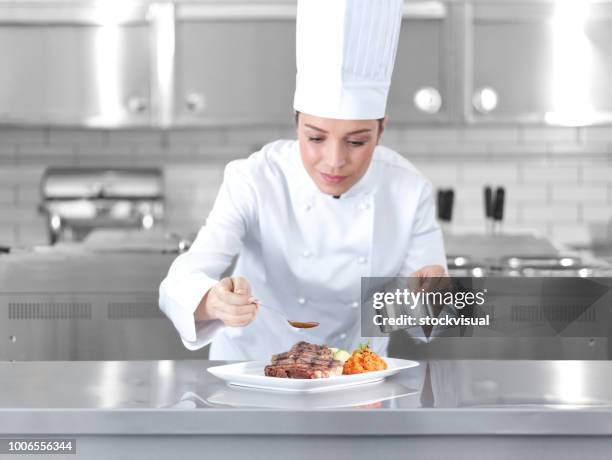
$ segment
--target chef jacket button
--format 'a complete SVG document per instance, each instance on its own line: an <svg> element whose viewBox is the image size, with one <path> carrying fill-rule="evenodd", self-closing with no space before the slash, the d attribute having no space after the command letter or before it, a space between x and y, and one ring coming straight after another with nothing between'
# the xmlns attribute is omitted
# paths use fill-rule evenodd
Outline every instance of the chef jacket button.
<svg viewBox="0 0 612 460"><path fill-rule="evenodd" d="M341 333L340 335L340 339L344 340L345 338L346 340L347 334L345 333Z"/></svg>
<svg viewBox="0 0 612 460"><path fill-rule="evenodd" d="M305 250L304 252L303 250L302 256L305 258L307 258L311 256L311 252L307 250Z"/></svg>
<svg viewBox="0 0 612 460"><path fill-rule="evenodd" d="M299 297L301 298L297 298L299 299L297 300L300 305L304 305L306 303L306 299L303 297Z"/></svg>
<svg viewBox="0 0 612 460"><path fill-rule="evenodd" d="M360 207L362 210L366 210L370 208L370 204L367 202L363 202L365 203L361 203Z"/></svg>
<svg viewBox="0 0 612 460"><path fill-rule="evenodd" d="M310 204L307 204L304 209L306 210L304 211L310 211L312 207Z"/></svg>
<svg viewBox="0 0 612 460"><path fill-rule="evenodd" d="M367 262L367 258L363 256L360 256L358 259L358 263L363 264L365 264Z"/></svg>
<svg viewBox="0 0 612 460"><path fill-rule="evenodd" d="M358 308L359 306L359 302L355 301L353 302L352 302L350 306L353 308Z"/></svg>

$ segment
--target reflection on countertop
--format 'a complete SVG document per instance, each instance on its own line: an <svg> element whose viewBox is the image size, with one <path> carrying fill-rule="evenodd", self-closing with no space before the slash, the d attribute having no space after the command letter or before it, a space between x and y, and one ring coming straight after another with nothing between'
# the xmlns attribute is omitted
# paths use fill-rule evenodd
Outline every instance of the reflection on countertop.
<svg viewBox="0 0 612 460"><path fill-rule="evenodd" d="M299 429L317 431L316 421L319 413L337 417L334 430L339 434L358 422L350 413L375 411L380 414L381 427L361 427L365 431L417 429L421 432L436 433L451 430L469 433L504 432L523 432L536 423L538 432L564 433L587 429L612 434L612 363L600 361L424 361L419 366L405 371L379 384L317 394L287 395L227 386L205 371L214 361L179 361L36 362L22 363L0 363L0 414L19 413L19 417L0 417L0 433L34 433L43 425L31 423L34 418L45 421L45 429L59 432L90 433L114 430L123 419L131 432L181 432L185 429L203 433L210 429L230 433L253 430L253 416L262 418L256 431L273 433L281 419L269 415L278 412L300 413ZM232 417L233 424L211 427L207 417L220 418ZM608 423L584 425L582 417L605 416ZM551 423L556 417L567 417L567 424ZM188 418L190 425L183 423L181 414ZM252 425L246 426L246 413ZM453 428L452 419L459 424Z"/></svg>

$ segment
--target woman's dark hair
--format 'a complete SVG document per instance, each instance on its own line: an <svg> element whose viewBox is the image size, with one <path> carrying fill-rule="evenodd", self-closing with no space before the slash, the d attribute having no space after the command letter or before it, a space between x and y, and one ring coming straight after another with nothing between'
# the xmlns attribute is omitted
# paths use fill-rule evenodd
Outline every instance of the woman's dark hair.
<svg viewBox="0 0 612 460"><path fill-rule="evenodd" d="M380 118L376 121L378 121L378 126L379 134L382 130L383 126L384 117L382 118ZM295 123L297 127L300 112L299 111L295 111Z"/></svg>

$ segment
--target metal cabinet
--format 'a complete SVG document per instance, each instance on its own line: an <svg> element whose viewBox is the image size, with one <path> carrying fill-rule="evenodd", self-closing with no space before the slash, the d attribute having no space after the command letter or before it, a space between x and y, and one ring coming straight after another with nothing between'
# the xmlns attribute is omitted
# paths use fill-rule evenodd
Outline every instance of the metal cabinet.
<svg viewBox="0 0 612 460"><path fill-rule="evenodd" d="M470 122L506 122L541 123L576 126L612 120L612 91L607 83L612 67L612 6L605 3L575 2L475 2L467 8L468 26L466 30L465 93L466 120Z"/></svg>
<svg viewBox="0 0 612 460"><path fill-rule="evenodd" d="M176 36L175 93L174 106L176 124L229 124L262 123L290 124L292 120L293 95L295 82L295 4L258 5L255 9L242 9L204 4L182 5L177 9Z"/></svg>
<svg viewBox="0 0 612 460"><path fill-rule="evenodd" d="M590 45L589 55L590 63L589 69L590 73L590 100L595 113L596 121L612 121L612 86L610 82L612 78L612 4L608 3L591 4L590 13L590 19L585 26L585 35Z"/></svg>
<svg viewBox="0 0 612 460"><path fill-rule="evenodd" d="M239 123L291 123L295 77L295 4L287 2L238 8L234 5L225 6L203 3L178 5L176 33L176 88L174 104L177 124L209 123L214 124ZM392 122L423 122L448 120L446 97L451 76L446 65L448 54L448 21L446 5L441 1L406 3L395 69L389 100L389 112Z"/></svg>
<svg viewBox="0 0 612 460"><path fill-rule="evenodd" d="M67 0L60 5L43 0L0 3L0 54L3 58L0 76L0 124L30 124L117 127L136 125L167 127L176 125L291 124L295 71L295 0L142 0L126 3ZM405 2L403 24L387 109L392 123L540 123L578 125L612 122L612 85L608 84L612 70L612 0L568 1L478 0L421 0Z"/></svg>
<svg viewBox="0 0 612 460"><path fill-rule="evenodd" d="M115 22L102 16L87 17L82 10L60 9L11 8L3 7L0 11L0 54L3 60L0 75L0 123L88 125L86 126L112 126L149 123L149 42L147 26L144 21Z"/></svg>
<svg viewBox="0 0 612 460"><path fill-rule="evenodd" d="M407 3L404 13L393 77L388 99L388 114L391 122L409 123L448 122L452 106L450 89L454 71L449 60L450 46L450 24L447 5L441 2Z"/></svg>

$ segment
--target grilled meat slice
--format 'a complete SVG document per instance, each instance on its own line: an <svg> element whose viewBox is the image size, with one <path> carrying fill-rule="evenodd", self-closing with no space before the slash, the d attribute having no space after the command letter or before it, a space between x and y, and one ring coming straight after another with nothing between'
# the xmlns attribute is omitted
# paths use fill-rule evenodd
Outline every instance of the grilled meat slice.
<svg viewBox="0 0 612 460"><path fill-rule="evenodd" d="M316 345L301 341L295 344L289 351L272 356L272 363L285 359L289 359L301 357L310 357L320 359L332 359L332 354L331 349L325 345Z"/></svg>
<svg viewBox="0 0 612 460"><path fill-rule="evenodd" d="M288 358L278 360L271 363L273 365L284 365L299 364L322 365L324 366L329 365L330 359L325 359L316 357L302 356L298 356L294 357Z"/></svg>
<svg viewBox="0 0 612 460"><path fill-rule="evenodd" d="M342 375L343 365L341 361L333 360L331 349L325 345L316 345L301 341L297 343L287 352L273 355L270 365L266 366L265 371L265 375L274 377L285 378L297 378L302 379L323 378Z"/></svg>

